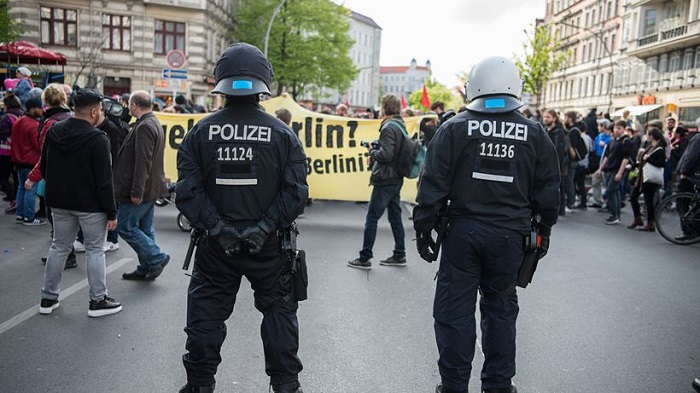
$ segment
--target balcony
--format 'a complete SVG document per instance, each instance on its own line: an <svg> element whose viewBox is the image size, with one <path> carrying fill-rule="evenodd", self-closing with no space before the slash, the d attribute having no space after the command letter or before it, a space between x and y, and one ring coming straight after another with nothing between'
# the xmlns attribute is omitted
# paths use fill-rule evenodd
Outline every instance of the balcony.
<svg viewBox="0 0 700 393"><path fill-rule="evenodd" d="M689 24L684 24L670 25L666 23L662 23L658 31L629 42L627 51L627 55L643 58L663 53L672 48L682 47L700 44L700 21L694 21Z"/></svg>

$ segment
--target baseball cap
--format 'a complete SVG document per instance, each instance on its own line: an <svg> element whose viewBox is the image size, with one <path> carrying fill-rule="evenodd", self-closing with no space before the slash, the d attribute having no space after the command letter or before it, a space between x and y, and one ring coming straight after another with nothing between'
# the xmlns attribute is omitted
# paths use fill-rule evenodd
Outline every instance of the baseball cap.
<svg viewBox="0 0 700 393"><path fill-rule="evenodd" d="M33 74L32 73L28 68L24 67L20 67L17 69L17 73L18 72L25 76L29 77Z"/></svg>
<svg viewBox="0 0 700 393"><path fill-rule="evenodd" d="M604 127L608 127L611 123L611 121L605 118L600 118L602 119L597 119L596 121L598 125L603 125Z"/></svg>
<svg viewBox="0 0 700 393"><path fill-rule="evenodd" d="M262 93L270 94L269 88L273 74L273 70L271 65L265 55L255 46L245 43L237 43L229 46L221 55L216 64L215 73L216 85L211 93L219 93L234 96L241 96L252 95Z"/></svg>
<svg viewBox="0 0 700 393"><path fill-rule="evenodd" d="M42 100L39 98L31 98L27 100L26 99L25 106L26 110L29 110L35 108L42 108L43 106Z"/></svg>

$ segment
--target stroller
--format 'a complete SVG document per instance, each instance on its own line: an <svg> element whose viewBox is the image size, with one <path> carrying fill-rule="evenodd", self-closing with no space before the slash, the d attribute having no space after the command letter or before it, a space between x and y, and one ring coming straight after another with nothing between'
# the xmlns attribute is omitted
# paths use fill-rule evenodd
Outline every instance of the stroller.
<svg viewBox="0 0 700 393"><path fill-rule="evenodd" d="M156 206L161 207L166 206L170 204L175 204L175 193L176 183L168 183L167 188L169 195L164 198L160 198L155 201ZM177 224L180 230L184 232L190 232L192 227L188 219L180 212L178 212L177 219Z"/></svg>

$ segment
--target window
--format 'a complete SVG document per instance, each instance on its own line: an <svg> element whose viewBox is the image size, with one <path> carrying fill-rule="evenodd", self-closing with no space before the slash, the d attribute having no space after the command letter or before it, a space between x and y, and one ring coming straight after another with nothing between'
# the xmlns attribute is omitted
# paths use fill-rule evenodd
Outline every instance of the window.
<svg viewBox="0 0 700 393"><path fill-rule="evenodd" d="M102 48L105 49L123 51L131 51L131 17L127 16L103 14L102 17Z"/></svg>
<svg viewBox="0 0 700 393"><path fill-rule="evenodd" d="M185 50L186 28L185 23L171 22L170 21L156 20L155 22L154 47L154 53L161 54L166 54L172 50Z"/></svg>
<svg viewBox="0 0 700 393"><path fill-rule="evenodd" d="M670 57L669 62L669 71L671 72L675 72L680 70L681 66L681 60L680 53L678 52L673 52Z"/></svg>
<svg viewBox="0 0 700 393"><path fill-rule="evenodd" d="M693 64L693 55L694 57L693 49L686 49L683 62L682 69L685 70L691 69Z"/></svg>
<svg viewBox="0 0 700 393"><path fill-rule="evenodd" d="M69 46L75 46L77 43L77 10L48 7L40 7L41 31L41 43L45 44Z"/></svg>
<svg viewBox="0 0 700 393"><path fill-rule="evenodd" d="M657 14L655 9L645 10L644 21L644 28L643 26L644 35L648 35L652 34L656 32L656 24Z"/></svg>

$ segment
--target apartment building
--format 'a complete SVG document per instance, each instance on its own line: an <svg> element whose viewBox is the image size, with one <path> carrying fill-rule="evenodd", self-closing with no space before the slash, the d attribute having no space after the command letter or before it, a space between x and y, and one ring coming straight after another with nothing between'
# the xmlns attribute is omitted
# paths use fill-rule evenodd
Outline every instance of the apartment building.
<svg viewBox="0 0 700 393"><path fill-rule="evenodd" d="M577 110L584 115L593 106L600 112L607 112L619 117L624 110L629 110L641 123L674 114L691 126L700 115L700 82L695 83L700 71L700 0L548 0L545 21L563 42L562 50L570 51L571 57L564 67L554 73L547 84L542 107L553 108L560 111Z"/></svg>
<svg viewBox="0 0 700 393"><path fill-rule="evenodd" d="M619 0L548 0L544 22L550 26L552 35L558 37L562 44L561 50L569 52L568 60L562 69L555 71L546 86L543 103L539 107L552 108L562 112L575 110L584 115L592 108L596 108L600 112L610 112L616 109L612 93L615 82L616 67L622 57L621 48L622 15L623 9Z"/></svg>
<svg viewBox="0 0 700 393"><path fill-rule="evenodd" d="M408 66L382 66L380 70L382 84L381 87L382 95L390 93L394 94L399 97L403 96L407 103L410 95L416 90L422 89L423 86L432 75L431 64L430 60L426 60L425 66L418 66L416 59L414 57Z"/></svg>
<svg viewBox="0 0 700 393"><path fill-rule="evenodd" d="M202 105L214 83L213 70L219 55L230 43L229 30L233 20L234 0L24 0L11 2L10 16L20 19L27 27L22 39L67 56L68 62L65 68L65 83L96 87L107 96L137 90L149 91L165 100L175 94L184 94Z"/></svg>
<svg viewBox="0 0 700 393"><path fill-rule="evenodd" d="M684 124L695 126L695 121L700 115L700 36L700 0L627 0L623 6L622 50L626 56L620 60L613 91L615 108L629 107L633 110L642 106L642 110L652 109L658 113L653 118L664 117L674 112Z"/></svg>
<svg viewBox="0 0 700 393"><path fill-rule="evenodd" d="M350 19L350 28L348 34L354 41L348 55L359 72L347 91L338 91L330 89L324 89L317 95L310 91L298 98L303 101L310 101L318 105L319 109L324 106L334 106L341 103L347 103L352 111L365 109L369 107L375 108L379 100L380 70L379 66L382 28L371 18L351 10Z"/></svg>

